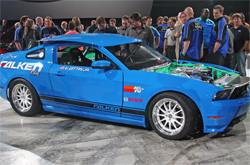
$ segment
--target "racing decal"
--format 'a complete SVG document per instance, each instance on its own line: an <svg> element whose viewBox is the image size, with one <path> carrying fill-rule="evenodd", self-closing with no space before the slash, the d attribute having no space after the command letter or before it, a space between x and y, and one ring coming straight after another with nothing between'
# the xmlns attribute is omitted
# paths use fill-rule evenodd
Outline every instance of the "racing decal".
<svg viewBox="0 0 250 165"><path fill-rule="evenodd" d="M139 86L124 86L124 92L128 92L137 93L141 93L143 89L144 91L144 88L142 88Z"/></svg>
<svg viewBox="0 0 250 165"><path fill-rule="evenodd" d="M21 62L17 63L14 61L2 61L0 67L4 68L21 70L25 70L30 71L31 76L32 75L36 75L39 76L41 71L43 67L43 64L39 63L31 63Z"/></svg>
<svg viewBox="0 0 250 165"><path fill-rule="evenodd" d="M63 66L59 68L63 70L68 70L81 71L85 71L89 72L90 70L90 68L77 67L73 67Z"/></svg>
<svg viewBox="0 0 250 165"><path fill-rule="evenodd" d="M137 109L123 108L111 105L106 105L94 104L80 101L70 100L69 100L65 98L56 98L52 96L48 96L40 95L40 99L48 100L49 101L53 101L66 104L70 104L72 105L85 107L98 109L99 110L109 110L109 112L114 113L125 113L133 115L145 115L145 111L142 109Z"/></svg>
<svg viewBox="0 0 250 165"><path fill-rule="evenodd" d="M143 99L137 98L130 98L124 97L124 101L126 102L130 101L128 102L143 102Z"/></svg>
<svg viewBox="0 0 250 165"><path fill-rule="evenodd" d="M132 102L143 102L143 100L139 98L129 98L129 101Z"/></svg>
<svg viewBox="0 0 250 165"><path fill-rule="evenodd" d="M93 107L95 108L107 110L113 111L120 112L120 108L116 107L109 106L103 105L94 105Z"/></svg>
<svg viewBox="0 0 250 165"><path fill-rule="evenodd" d="M128 97L124 97L124 102L128 102L129 98L128 100Z"/></svg>
<svg viewBox="0 0 250 165"><path fill-rule="evenodd" d="M140 115L144 116L145 115L145 111L144 110L142 111L138 110L128 109L122 108L121 111L123 113L131 114L132 116L132 114L135 115Z"/></svg>

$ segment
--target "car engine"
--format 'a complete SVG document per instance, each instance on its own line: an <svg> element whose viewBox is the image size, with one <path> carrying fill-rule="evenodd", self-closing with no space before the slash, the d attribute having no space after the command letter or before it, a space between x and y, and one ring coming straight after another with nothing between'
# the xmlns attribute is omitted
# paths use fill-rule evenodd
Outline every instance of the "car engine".
<svg viewBox="0 0 250 165"><path fill-rule="evenodd" d="M200 67L189 67L184 66L180 67L176 67L178 68L172 70L173 72L173 74L177 74L187 77L200 80L210 82L213 80L212 74L212 70L211 68L205 69L204 69Z"/></svg>
<svg viewBox="0 0 250 165"><path fill-rule="evenodd" d="M170 74L186 77L202 81L213 84L217 86L226 87L234 80L241 75L237 74L239 73L232 72L225 70L213 67L198 63L199 64L194 64L186 63L178 64L178 66L176 62L172 62L174 63L169 63L148 68L143 69L143 70L153 72L165 73Z"/></svg>

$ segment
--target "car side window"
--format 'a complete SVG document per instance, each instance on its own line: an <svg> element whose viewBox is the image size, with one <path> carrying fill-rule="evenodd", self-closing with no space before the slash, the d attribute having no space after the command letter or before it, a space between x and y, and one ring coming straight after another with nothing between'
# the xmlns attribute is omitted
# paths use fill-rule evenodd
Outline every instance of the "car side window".
<svg viewBox="0 0 250 165"><path fill-rule="evenodd" d="M58 64L61 65L67 65L86 66L91 66L92 62L100 60L106 60L110 61L113 66L114 64L114 69L117 68L118 68L109 58L98 50L90 47L84 46L64 46L58 48L57 53Z"/></svg>
<svg viewBox="0 0 250 165"><path fill-rule="evenodd" d="M43 48L41 49L39 49L31 52L27 54L26 53L26 58L31 59L44 59L45 57L45 49Z"/></svg>

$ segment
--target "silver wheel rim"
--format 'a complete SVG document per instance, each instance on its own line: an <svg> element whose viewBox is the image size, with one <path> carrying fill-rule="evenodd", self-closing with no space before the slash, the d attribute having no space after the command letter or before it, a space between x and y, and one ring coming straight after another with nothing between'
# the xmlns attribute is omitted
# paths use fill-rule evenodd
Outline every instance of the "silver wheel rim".
<svg viewBox="0 0 250 165"><path fill-rule="evenodd" d="M28 112L32 106L32 95L28 87L23 84L18 84L16 85L15 85L12 91L12 97L13 103L17 110L24 113L24 112Z"/></svg>
<svg viewBox="0 0 250 165"><path fill-rule="evenodd" d="M156 128L162 133L169 136L173 136L176 135L181 132L185 124L185 114L183 109L179 103L175 100L167 98L165 98L160 100L154 105L152 115L153 122Z"/></svg>

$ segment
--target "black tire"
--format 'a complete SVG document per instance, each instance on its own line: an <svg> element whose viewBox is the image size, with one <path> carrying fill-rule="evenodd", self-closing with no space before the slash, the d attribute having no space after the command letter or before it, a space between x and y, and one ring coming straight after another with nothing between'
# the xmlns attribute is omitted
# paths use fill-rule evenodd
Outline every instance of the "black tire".
<svg viewBox="0 0 250 165"><path fill-rule="evenodd" d="M150 104L148 113L149 121L150 124L153 129L156 133L162 137L167 139L176 140L181 139L185 137L189 134L194 131L197 121L198 108L197 107L194 102L187 97L179 93L171 92L166 92L161 94L160 94L154 98Z"/></svg>
<svg viewBox="0 0 250 165"><path fill-rule="evenodd" d="M33 86L27 81L23 79L16 79L10 84L9 91L9 98L11 105L15 112L22 116L32 116L38 114L42 109L42 105L37 93Z"/></svg>

